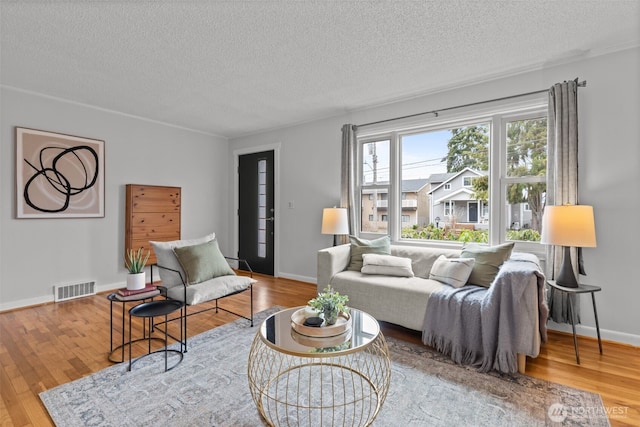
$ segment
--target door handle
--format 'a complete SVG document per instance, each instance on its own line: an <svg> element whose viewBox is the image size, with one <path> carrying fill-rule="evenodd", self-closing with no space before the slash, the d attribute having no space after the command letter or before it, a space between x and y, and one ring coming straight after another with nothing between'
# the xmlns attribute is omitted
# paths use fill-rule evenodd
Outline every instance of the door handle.
<svg viewBox="0 0 640 427"><path fill-rule="evenodd" d="M267 221L269 221L273 222L275 219L273 216L269 218L266 218Z"/></svg>

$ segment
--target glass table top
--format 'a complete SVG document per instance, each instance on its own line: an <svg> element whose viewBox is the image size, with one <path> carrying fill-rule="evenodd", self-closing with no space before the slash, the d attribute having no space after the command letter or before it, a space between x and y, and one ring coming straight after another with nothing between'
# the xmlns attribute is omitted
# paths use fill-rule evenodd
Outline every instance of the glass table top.
<svg viewBox="0 0 640 427"><path fill-rule="evenodd" d="M295 307L281 311L270 316L260 326L260 337L264 343L280 352L303 357L332 357L362 350L377 338L380 332L379 324L372 316L362 311L351 308L349 312L351 317L351 327L339 335L328 337L314 337L301 334L293 329L291 317L296 311L305 307Z"/></svg>

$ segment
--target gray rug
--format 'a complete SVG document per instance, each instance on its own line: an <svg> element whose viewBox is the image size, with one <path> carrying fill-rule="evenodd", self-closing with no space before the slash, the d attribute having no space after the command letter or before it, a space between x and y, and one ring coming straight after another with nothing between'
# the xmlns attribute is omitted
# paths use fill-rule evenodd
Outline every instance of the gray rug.
<svg viewBox="0 0 640 427"><path fill-rule="evenodd" d="M239 320L193 337L182 363L167 373L163 372L163 356L156 355L141 359L129 373L126 363L113 366L86 377L41 393L40 397L57 426L218 426L251 427L264 425L249 392L247 378L247 358L257 327L250 328L247 321ZM387 338L393 364L390 391L374 426L535 426L556 425L605 426L609 424L599 395L520 375L510 376L493 373L488 374L478 373L475 369L456 365L447 358L423 346ZM257 314L257 325L277 308L273 308Z"/></svg>

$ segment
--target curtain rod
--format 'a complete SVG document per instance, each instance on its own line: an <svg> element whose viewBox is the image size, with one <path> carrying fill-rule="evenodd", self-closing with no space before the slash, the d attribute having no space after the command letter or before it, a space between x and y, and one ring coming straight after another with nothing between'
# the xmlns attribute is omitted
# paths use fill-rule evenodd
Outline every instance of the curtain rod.
<svg viewBox="0 0 640 427"><path fill-rule="evenodd" d="M537 94L546 92L550 89L544 89L535 91L502 97L493 99L471 103L450 107L429 111L382 120L354 126L357 128L398 120L415 117L427 114L434 114L436 118L440 112L445 111L462 108L479 105L487 103L501 101L516 98ZM587 81L578 82L578 78L574 79L578 87L587 87Z"/></svg>

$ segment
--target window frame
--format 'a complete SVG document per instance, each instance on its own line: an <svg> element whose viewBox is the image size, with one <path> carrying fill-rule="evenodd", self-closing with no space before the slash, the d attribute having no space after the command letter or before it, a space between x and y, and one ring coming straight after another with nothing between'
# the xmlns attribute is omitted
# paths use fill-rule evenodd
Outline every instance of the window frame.
<svg viewBox="0 0 640 427"><path fill-rule="evenodd" d="M536 94L522 99L484 104L480 106L463 108L442 113L435 117L404 119L359 129L357 137L356 174L357 180L354 191L356 198L356 208L360 212L357 216L357 234L362 237L372 239L388 234L391 238L392 243L400 243L404 245L431 246L461 248L462 242L411 239L401 238L401 164L401 137L408 135L487 123L489 127L489 201L478 203L478 217L483 216L484 210L489 209L489 228L488 243L492 245L506 242L507 222L506 186L511 183L530 182L530 177L506 177L506 123L510 121L548 117L548 102L546 94ZM374 233L361 231L361 193L365 189L386 189L388 196L388 224L387 233ZM389 140L389 183L385 185L362 185L362 170L363 148L367 143ZM536 242L515 241L515 249L544 255L544 246ZM538 182L547 182L545 176Z"/></svg>

